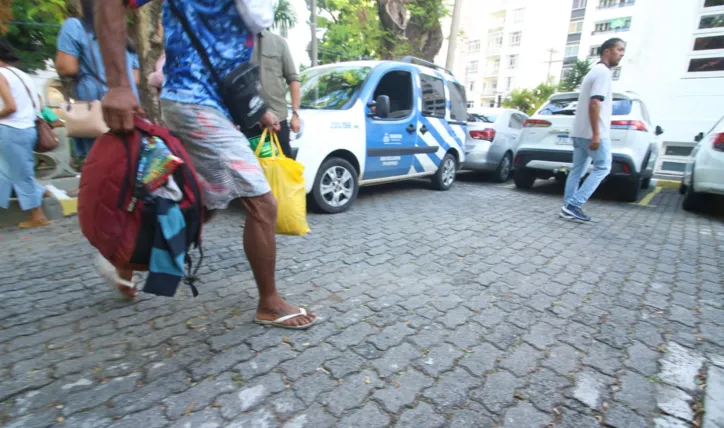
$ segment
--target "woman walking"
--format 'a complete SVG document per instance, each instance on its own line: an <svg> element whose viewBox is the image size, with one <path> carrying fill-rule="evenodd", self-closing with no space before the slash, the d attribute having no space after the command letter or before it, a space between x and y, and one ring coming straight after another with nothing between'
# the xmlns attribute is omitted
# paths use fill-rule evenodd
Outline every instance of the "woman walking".
<svg viewBox="0 0 724 428"><path fill-rule="evenodd" d="M35 125L35 121L40 111L40 105L33 99L38 95L29 76L12 66L18 59L14 54L11 44L3 39L0 43L0 96L2 103L0 110L0 207L7 210L13 189L23 211L30 211L30 219L19 224L19 228L29 228L45 226L49 223L42 210L42 203L45 189L36 182L34 168L34 150L38 137Z"/></svg>
<svg viewBox="0 0 724 428"><path fill-rule="evenodd" d="M88 101L101 100L107 91L105 71L94 29L94 15L93 8L94 0L81 0L82 18L69 18L63 25L58 36L55 66L59 75L73 78L75 93L74 98L79 101ZM138 57L133 48L129 43L126 55L127 70L134 92L138 98L136 84L139 79L139 66ZM79 168L89 152L95 139L91 138L73 138L73 146L75 167Z"/></svg>

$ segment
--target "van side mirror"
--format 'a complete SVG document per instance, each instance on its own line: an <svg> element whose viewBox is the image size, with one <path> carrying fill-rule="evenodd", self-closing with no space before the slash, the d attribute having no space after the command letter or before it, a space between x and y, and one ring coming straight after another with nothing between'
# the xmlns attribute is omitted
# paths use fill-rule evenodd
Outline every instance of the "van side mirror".
<svg viewBox="0 0 724 428"><path fill-rule="evenodd" d="M662 127L657 125L655 129L655 135L658 136L663 134L664 133L664 129Z"/></svg>
<svg viewBox="0 0 724 428"><path fill-rule="evenodd" d="M389 96L383 95L379 95L375 101L375 108L376 108L374 116L384 119L388 118L390 114L390 101Z"/></svg>
<svg viewBox="0 0 724 428"><path fill-rule="evenodd" d="M702 141L704 138L704 134L705 133L701 132L694 137L694 141L698 143Z"/></svg>

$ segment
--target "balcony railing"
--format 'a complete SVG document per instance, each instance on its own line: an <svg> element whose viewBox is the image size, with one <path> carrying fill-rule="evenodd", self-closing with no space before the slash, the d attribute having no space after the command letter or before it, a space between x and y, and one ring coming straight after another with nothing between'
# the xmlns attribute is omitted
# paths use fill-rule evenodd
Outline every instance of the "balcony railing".
<svg viewBox="0 0 724 428"><path fill-rule="evenodd" d="M630 26L626 27L615 28L611 28L604 30L596 30L592 31L592 35L600 34L611 33L625 32L630 30Z"/></svg>

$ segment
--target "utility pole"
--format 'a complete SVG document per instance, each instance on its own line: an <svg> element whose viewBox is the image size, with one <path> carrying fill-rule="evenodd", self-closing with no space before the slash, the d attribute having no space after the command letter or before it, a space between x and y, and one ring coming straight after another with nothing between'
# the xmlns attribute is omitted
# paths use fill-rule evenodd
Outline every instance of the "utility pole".
<svg viewBox="0 0 724 428"><path fill-rule="evenodd" d="M455 57L457 46L457 37L459 30L460 21L461 17L461 12L463 0L453 0L455 1L453 9L453 13L449 39L448 49L446 63L446 69L452 70L454 65Z"/></svg>
<svg viewBox="0 0 724 428"><path fill-rule="evenodd" d="M311 66L314 67L318 65L318 58L317 23L317 15L316 0L311 0L311 16L310 20L311 34Z"/></svg>
<svg viewBox="0 0 724 428"><path fill-rule="evenodd" d="M547 77L546 81L550 80L551 76L551 70L552 64L558 62L562 62L562 60L553 60L553 55L557 53L558 53L558 51L552 48L550 48L546 50L549 54L549 60L547 61L548 65Z"/></svg>

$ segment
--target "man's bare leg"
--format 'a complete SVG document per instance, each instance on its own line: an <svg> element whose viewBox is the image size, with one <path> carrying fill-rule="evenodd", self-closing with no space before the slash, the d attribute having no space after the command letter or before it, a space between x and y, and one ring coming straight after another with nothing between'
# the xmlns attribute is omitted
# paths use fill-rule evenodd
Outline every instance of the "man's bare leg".
<svg viewBox="0 0 724 428"><path fill-rule="evenodd" d="M299 313L299 309L286 303L278 293L275 285L276 243L275 229L277 210L276 198L269 193L259 197L241 199L247 215L243 237L245 253L250 263L259 291L259 301L257 313L257 319L272 321L283 316ZM309 314L305 316L294 317L283 324L291 326L299 326L306 325L314 321L316 314Z"/></svg>
<svg viewBox="0 0 724 428"><path fill-rule="evenodd" d="M127 297L127 298L132 299L137 296L137 288L131 288L118 284L117 283L117 287L120 293ZM127 281L132 282L133 276L133 270L117 269L117 272L120 278Z"/></svg>

